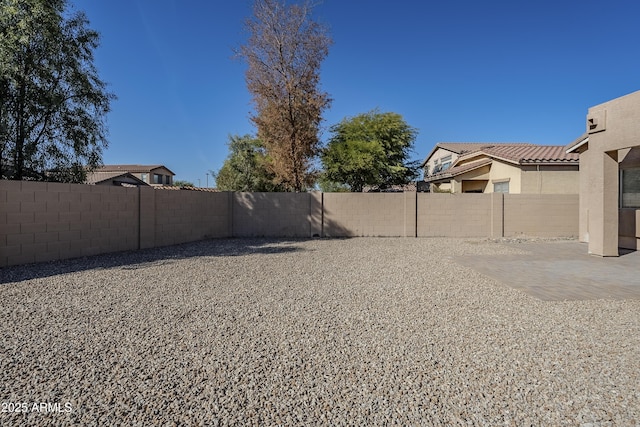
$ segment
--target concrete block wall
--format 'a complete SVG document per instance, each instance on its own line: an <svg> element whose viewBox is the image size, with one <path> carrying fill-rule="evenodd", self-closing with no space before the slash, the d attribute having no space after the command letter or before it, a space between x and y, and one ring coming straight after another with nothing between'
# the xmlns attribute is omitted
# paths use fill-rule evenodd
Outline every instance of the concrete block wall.
<svg viewBox="0 0 640 427"><path fill-rule="evenodd" d="M138 245L138 206L136 189L129 189L69 184L1 180L0 185L0 266L12 265L46 261L92 255L100 253L137 249Z"/></svg>
<svg viewBox="0 0 640 427"><path fill-rule="evenodd" d="M312 229L313 225L312 218L316 218L321 215L321 207L312 193L233 193L232 220L232 236L237 237L311 237L319 231Z"/></svg>
<svg viewBox="0 0 640 427"><path fill-rule="evenodd" d="M492 194L454 194L422 193L417 195L417 237L486 237L491 236L492 226Z"/></svg>
<svg viewBox="0 0 640 427"><path fill-rule="evenodd" d="M228 218L230 214L230 193L217 193L193 191L167 190L156 190L141 187L140 190L145 193L152 193L155 197L155 233L154 246L164 246L211 238L230 237ZM151 220L141 217L141 224Z"/></svg>
<svg viewBox="0 0 640 427"><path fill-rule="evenodd" d="M344 237L365 236L390 237L405 236L406 209L405 204L405 194L415 198L415 193L324 193L323 216L323 235L327 237ZM415 208L411 214L415 216Z"/></svg>
<svg viewBox="0 0 640 427"><path fill-rule="evenodd" d="M0 267L12 265L71 258L119 251L149 248L210 238L267 236L274 237L347 237L351 236L410 237L495 237L525 235L530 236L575 236L578 232L578 195L434 194L410 193L221 193L191 191L155 190L151 188L130 188L0 180ZM635 246L640 236L636 225L640 220L640 210L625 210L624 224L635 224L622 230Z"/></svg>
<svg viewBox="0 0 640 427"><path fill-rule="evenodd" d="M572 237L578 235L579 196L575 194L571 195L538 195L516 194L504 194L504 237L511 237L520 235L544 237Z"/></svg>
<svg viewBox="0 0 640 427"><path fill-rule="evenodd" d="M138 190L139 214L139 249L144 249L156 247L156 223L155 219L156 205L156 191L150 187L139 187Z"/></svg>

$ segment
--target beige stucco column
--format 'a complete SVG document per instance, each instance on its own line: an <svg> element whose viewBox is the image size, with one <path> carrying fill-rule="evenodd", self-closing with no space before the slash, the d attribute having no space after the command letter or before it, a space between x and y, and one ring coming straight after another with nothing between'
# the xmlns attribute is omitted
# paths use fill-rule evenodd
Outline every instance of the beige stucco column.
<svg viewBox="0 0 640 427"><path fill-rule="evenodd" d="M640 248L640 232L637 225L640 209L634 208L620 208L620 162L624 164L623 168L634 168L640 166L640 159L632 152L640 146L640 90L596 106L589 108L586 126L587 134L572 143L569 151L580 152L580 222L579 226L580 240L589 242L589 253L601 256L619 256L618 247L634 249Z"/></svg>
<svg viewBox="0 0 640 427"><path fill-rule="evenodd" d="M589 253L601 256L618 256L618 202L619 186L618 151L596 152L589 157L589 176L588 183L590 190L588 205Z"/></svg>

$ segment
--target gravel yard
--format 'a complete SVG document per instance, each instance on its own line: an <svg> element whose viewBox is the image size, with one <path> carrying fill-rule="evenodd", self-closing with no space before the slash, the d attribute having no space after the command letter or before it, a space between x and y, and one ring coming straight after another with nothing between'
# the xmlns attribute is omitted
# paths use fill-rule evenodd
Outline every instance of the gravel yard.
<svg viewBox="0 0 640 427"><path fill-rule="evenodd" d="M526 243L515 247L486 240L456 239L359 238L326 240L227 239L30 266L0 269L0 393L2 405L0 425L326 425L539 425L604 426L640 424L640 300L551 302L538 300L456 263L455 256L469 254L496 256L526 250Z"/></svg>

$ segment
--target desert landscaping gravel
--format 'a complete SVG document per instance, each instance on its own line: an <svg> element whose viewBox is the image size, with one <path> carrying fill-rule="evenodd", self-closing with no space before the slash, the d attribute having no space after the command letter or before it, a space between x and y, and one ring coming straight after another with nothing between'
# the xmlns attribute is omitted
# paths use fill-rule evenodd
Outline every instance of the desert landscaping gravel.
<svg viewBox="0 0 640 427"><path fill-rule="evenodd" d="M631 426L640 424L640 300L541 301L456 263L456 256L475 253L493 257L525 251L527 245L506 245L488 240L454 239L356 238L299 240L227 239L36 265L0 269L0 397L2 404L0 425L451 425Z"/></svg>

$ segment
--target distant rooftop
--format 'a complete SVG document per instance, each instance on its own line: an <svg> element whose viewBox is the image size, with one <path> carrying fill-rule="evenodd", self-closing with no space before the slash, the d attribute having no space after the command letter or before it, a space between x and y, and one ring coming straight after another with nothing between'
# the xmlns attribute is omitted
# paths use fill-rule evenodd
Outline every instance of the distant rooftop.
<svg viewBox="0 0 640 427"><path fill-rule="evenodd" d="M491 164L494 159L516 164L521 165L579 165L579 155L575 153L567 153L565 146L544 146L528 144L501 144L499 145L490 145L477 150L461 154L452 167L444 171L424 177L424 181L432 181L449 178ZM474 158L478 156L477 160L466 161ZM462 160L467 162L459 164Z"/></svg>
<svg viewBox="0 0 640 427"><path fill-rule="evenodd" d="M508 146L492 146L479 151L490 156L514 162L520 164L563 163L571 163L578 164L580 156L576 153L567 153L564 146L545 146L539 145L519 146L512 145Z"/></svg>
<svg viewBox="0 0 640 427"><path fill-rule="evenodd" d="M159 168L163 168L175 175L170 169L163 165L150 165L128 164L123 164L121 165L105 165L101 167L96 169L96 171L101 172L114 172L119 171L123 172L140 173L148 173L154 170Z"/></svg>
<svg viewBox="0 0 640 427"><path fill-rule="evenodd" d="M534 144L523 142L438 142L436 145L425 159L421 165L423 167L431 156L440 148L444 149L459 155L470 153L497 146L529 146Z"/></svg>

